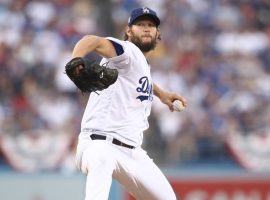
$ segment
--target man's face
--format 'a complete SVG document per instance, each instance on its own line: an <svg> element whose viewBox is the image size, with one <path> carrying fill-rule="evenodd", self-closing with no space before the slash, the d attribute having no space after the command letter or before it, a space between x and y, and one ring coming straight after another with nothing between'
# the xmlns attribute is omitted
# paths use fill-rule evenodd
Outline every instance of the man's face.
<svg viewBox="0 0 270 200"><path fill-rule="evenodd" d="M158 36L159 33L158 32L156 25L151 18L147 17L148 16L144 16L135 21L134 23L129 29L127 32L129 37L129 40L133 43L143 52L148 52L152 50L156 47Z"/></svg>

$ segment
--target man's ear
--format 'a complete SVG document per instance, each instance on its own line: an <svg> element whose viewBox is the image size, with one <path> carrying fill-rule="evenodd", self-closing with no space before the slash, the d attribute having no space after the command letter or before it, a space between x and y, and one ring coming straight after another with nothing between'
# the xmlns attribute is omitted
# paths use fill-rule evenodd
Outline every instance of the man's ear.
<svg viewBox="0 0 270 200"><path fill-rule="evenodd" d="M157 31L157 38L160 42L161 39L161 36L159 28Z"/></svg>
<svg viewBox="0 0 270 200"><path fill-rule="evenodd" d="M131 37L131 27L127 26L125 32L128 37Z"/></svg>

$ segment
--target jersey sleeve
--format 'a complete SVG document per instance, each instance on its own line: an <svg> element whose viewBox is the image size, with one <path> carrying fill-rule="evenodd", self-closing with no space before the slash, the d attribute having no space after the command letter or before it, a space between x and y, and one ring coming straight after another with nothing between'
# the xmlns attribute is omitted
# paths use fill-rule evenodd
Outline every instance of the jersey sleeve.
<svg viewBox="0 0 270 200"><path fill-rule="evenodd" d="M117 49L116 50L117 54L121 54L115 57L104 59L102 59L101 63L109 62L108 63L108 67L115 68L119 70L117 71L121 74L125 74L129 71L131 66L130 61L131 63L131 57L129 51L128 46L125 42L112 37L107 37L107 39L117 44L113 44L115 48L117 48L118 45L121 45L122 49L118 50Z"/></svg>

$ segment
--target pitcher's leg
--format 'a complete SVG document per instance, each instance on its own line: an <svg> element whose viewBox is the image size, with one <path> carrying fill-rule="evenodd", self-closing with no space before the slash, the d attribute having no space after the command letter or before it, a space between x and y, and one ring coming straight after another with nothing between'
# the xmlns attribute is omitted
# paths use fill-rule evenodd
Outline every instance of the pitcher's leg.
<svg viewBox="0 0 270 200"><path fill-rule="evenodd" d="M81 170L85 173L87 173L85 197L85 200L107 200L109 195L110 188L112 180L112 174L115 167L115 162L114 158L110 155L112 151L109 145L105 142L101 143L102 142L93 142L90 147L83 151L81 165Z"/></svg>
<svg viewBox="0 0 270 200"><path fill-rule="evenodd" d="M111 169L102 168L103 171L97 169L95 170L90 170L87 175L86 185L85 196L85 200L108 200L109 193L112 180L112 173Z"/></svg>
<svg viewBox="0 0 270 200"><path fill-rule="evenodd" d="M119 162L120 166L118 168L118 173L115 173L114 176L126 189L129 192L138 200L177 200L176 196L170 184L167 179L161 171L156 165L149 157L144 150L140 149L136 149L138 150L134 150L134 157L131 159L126 159L121 162Z"/></svg>
<svg viewBox="0 0 270 200"><path fill-rule="evenodd" d="M150 199L153 200L175 200L177 199L175 194L170 184L167 179L162 172L156 165L154 162L150 161L149 160L148 164L144 164L142 168L137 170L135 175L137 183L139 189L138 200Z"/></svg>

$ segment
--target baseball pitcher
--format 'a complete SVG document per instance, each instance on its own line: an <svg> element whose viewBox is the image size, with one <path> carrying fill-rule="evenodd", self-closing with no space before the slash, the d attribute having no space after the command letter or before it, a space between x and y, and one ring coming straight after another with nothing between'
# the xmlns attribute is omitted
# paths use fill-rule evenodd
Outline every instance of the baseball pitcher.
<svg viewBox="0 0 270 200"><path fill-rule="evenodd" d="M160 36L159 28L160 20L155 12L147 7L134 9L131 13L125 33L125 41L110 37L104 38L96 36L90 35L84 37L75 45L72 56L72 60L66 64L66 73L78 88L83 92L91 92L83 117L81 124L81 131L79 136L76 157L76 163L78 168L87 175L85 200L103 200L108 199L112 178L116 179L131 194L138 200L173 200L177 199L175 193L166 178L158 167L141 147L143 139L143 131L149 127L147 118L150 114L151 106L154 94L173 111L173 102L176 100L181 101L184 106L186 106L186 100L182 97L176 94L164 91L151 81L150 67L146 59L149 52L155 48ZM83 57L91 52L95 52L103 57L100 65Z"/></svg>

